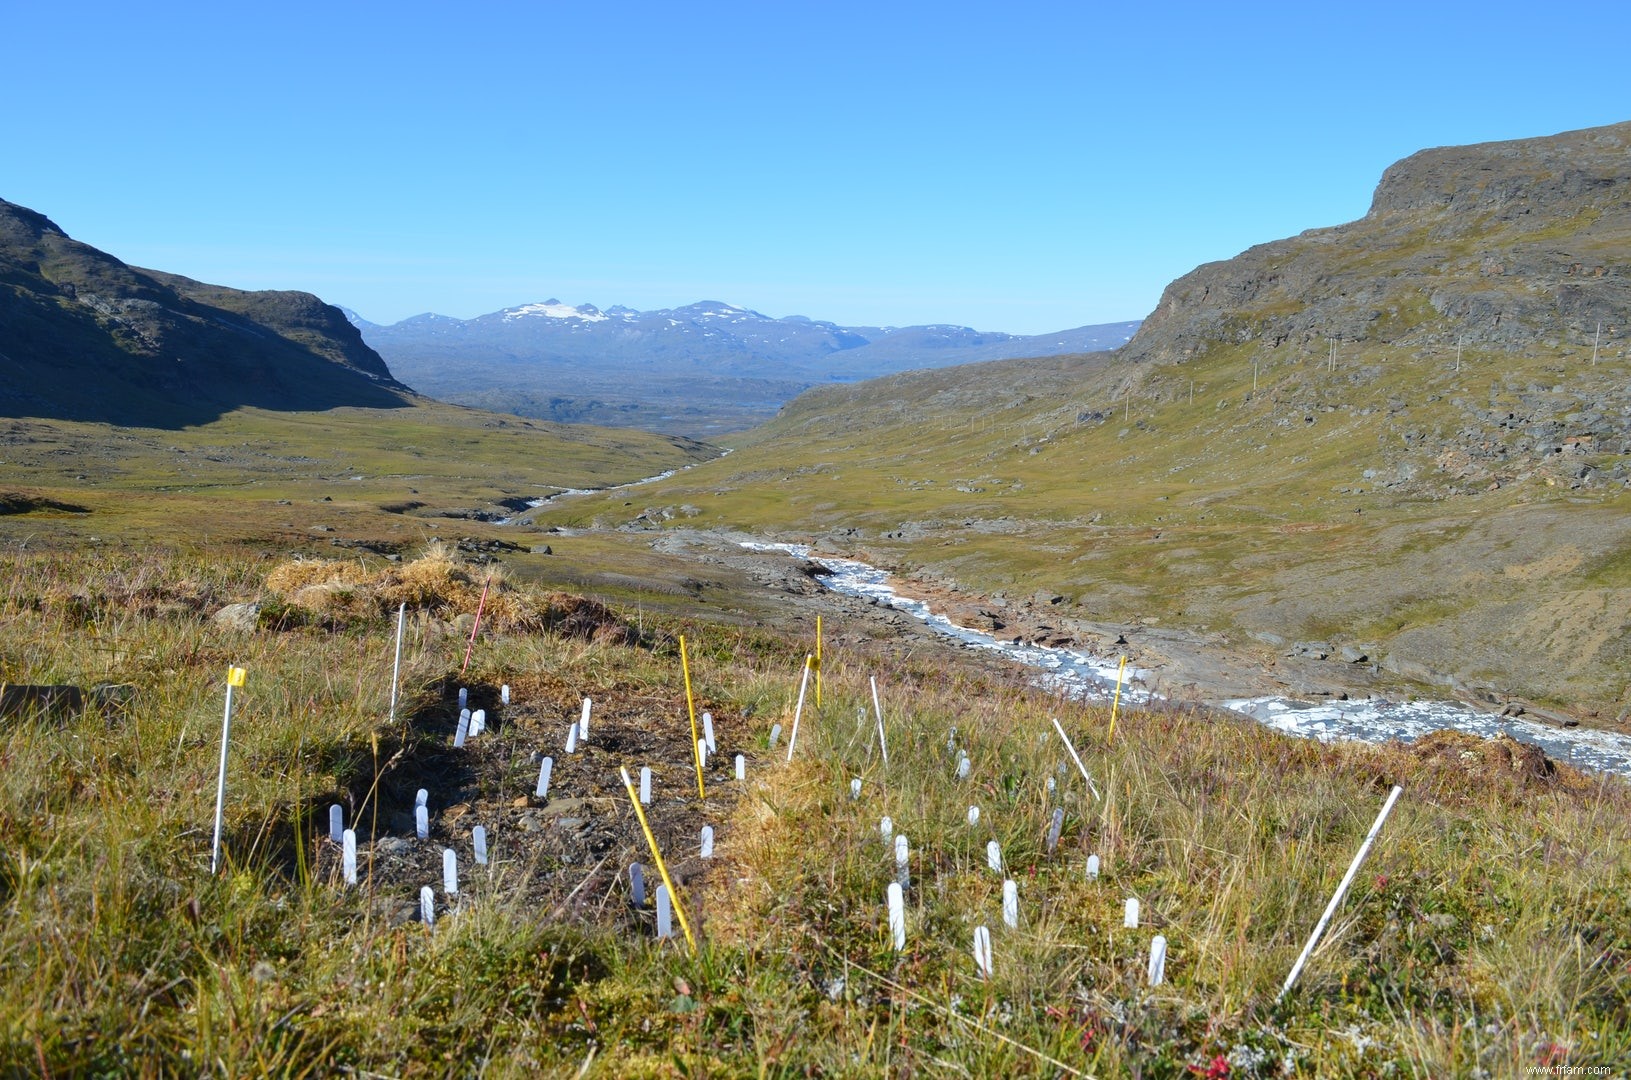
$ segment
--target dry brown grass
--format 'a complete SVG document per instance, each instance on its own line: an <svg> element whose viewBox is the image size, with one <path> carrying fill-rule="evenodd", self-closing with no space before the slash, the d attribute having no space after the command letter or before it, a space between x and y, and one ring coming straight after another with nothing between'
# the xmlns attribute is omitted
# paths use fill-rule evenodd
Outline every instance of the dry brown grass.
<svg viewBox="0 0 1631 1080"><path fill-rule="evenodd" d="M502 567L469 565L451 546L435 541L414 561L374 569L359 561L298 558L281 563L266 576L266 588L282 602L335 626L386 616L402 604L446 622L479 616L484 626L499 632L547 632L603 643L631 643L640 635L608 607L582 596L535 590L508 581Z"/></svg>

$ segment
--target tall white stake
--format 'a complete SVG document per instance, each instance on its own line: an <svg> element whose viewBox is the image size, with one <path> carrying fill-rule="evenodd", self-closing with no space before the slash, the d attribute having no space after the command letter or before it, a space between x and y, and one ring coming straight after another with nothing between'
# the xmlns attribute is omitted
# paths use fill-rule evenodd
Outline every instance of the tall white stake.
<svg viewBox="0 0 1631 1080"><path fill-rule="evenodd" d="M1402 791L1402 787L1395 785L1370 830L1293 967L1277 998L1282 998L1291 989L1331 918L1346 892Z"/></svg>
<svg viewBox="0 0 1631 1080"><path fill-rule="evenodd" d="M882 715L875 677L869 675L869 679L878 729L883 764L887 767L888 759L884 720Z"/></svg>
<svg viewBox="0 0 1631 1080"><path fill-rule="evenodd" d="M807 655L799 691L795 713L789 739L789 748L786 759L789 764L793 755L799 724L813 663L813 655Z"/></svg>
<svg viewBox="0 0 1631 1080"><path fill-rule="evenodd" d="M241 667L229 667L228 673L222 736L212 850L211 874L218 871L223 816L229 741L232 707L233 689L244 685L246 671Z"/></svg>
<svg viewBox="0 0 1631 1080"><path fill-rule="evenodd" d="M1056 718L1052 718L1052 722L1070 754L1084 778L1090 790L1097 800L1102 798L1071 741Z"/></svg>
<svg viewBox="0 0 1631 1080"><path fill-rule="evenodd" d="M396 635L389 717L390 722L394 722L398 699L403 636L405 617L405 602L399 605Z"/></svg>

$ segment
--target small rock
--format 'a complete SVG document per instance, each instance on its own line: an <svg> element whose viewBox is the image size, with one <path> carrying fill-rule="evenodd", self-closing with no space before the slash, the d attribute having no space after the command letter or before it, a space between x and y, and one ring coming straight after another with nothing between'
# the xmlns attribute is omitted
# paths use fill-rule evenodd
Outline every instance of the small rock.
<svg viewBox="0 0 1631 1080"><path fill-rule="evenodd" d="M212 623L228 629L244 631L255 630L258 626L258 617L261 605L256 603L239 603L226 605L211 616Z"/></svg>

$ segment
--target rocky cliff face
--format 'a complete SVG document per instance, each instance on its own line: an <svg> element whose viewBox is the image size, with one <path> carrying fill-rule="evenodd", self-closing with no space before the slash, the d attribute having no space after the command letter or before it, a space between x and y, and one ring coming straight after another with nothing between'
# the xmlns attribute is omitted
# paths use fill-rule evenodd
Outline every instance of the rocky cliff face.
<svg viewBox="0 0 1631 1080"><path fill-rule="evenodd" d="M1450 345L1536 351L1595 339L1597 322L1616 351L1631 298L1631 282L1621 258L1631 240L1631 122L1537 139L1422 151L1387 169L1364 219L1251 248L1232 260L1204 265L1172 283L1125 352L1133 361L1180 362L1221 345L1252 345L1263 351L1291 346L1318 353L1331 341L1346 345L1394 345L1419 350Z"/></svg>

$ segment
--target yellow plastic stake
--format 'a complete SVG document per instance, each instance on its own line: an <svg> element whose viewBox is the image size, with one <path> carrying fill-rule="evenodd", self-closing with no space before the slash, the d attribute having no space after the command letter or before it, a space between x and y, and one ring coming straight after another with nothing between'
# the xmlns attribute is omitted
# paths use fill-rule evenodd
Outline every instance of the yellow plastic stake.
<svg viewBox="0 0 1631 1080"><path fill-rule="evenodd" d="M694 702L693 697L684 635L680 635L679 640L687 703L689 713L694 765L696 770L699 799L705 799L705 793L703 777L703 769Z"/></svg>
<svg viewBox="0 0 1631 1080"><path fill-rule="evenodd" d="M1126 656L1121 656L1116 687L1113 700L1112 713L1107 740L1107 744L1113 739L1115 724L1126 663Z"/></svg>
<svg viewBox="0 0 1631 1080"><path fill-rule="evenodd" d="M821 685L822 633L822 617L818 614L816 618L816 636L814 658L815 690L815 705L818 710L821 706Z"/></svg>
<svg viewBox="0 0 1631 1080"><path fill-rule="evenodd" d="M673 902L673 909L677 914L693 955L697 953L697 947L686 917L684 905L672 882L654 836L642 809L632 781L626 767L620 767L621 777L645 836L654 860L658 866L661 877Z"/></svg>

